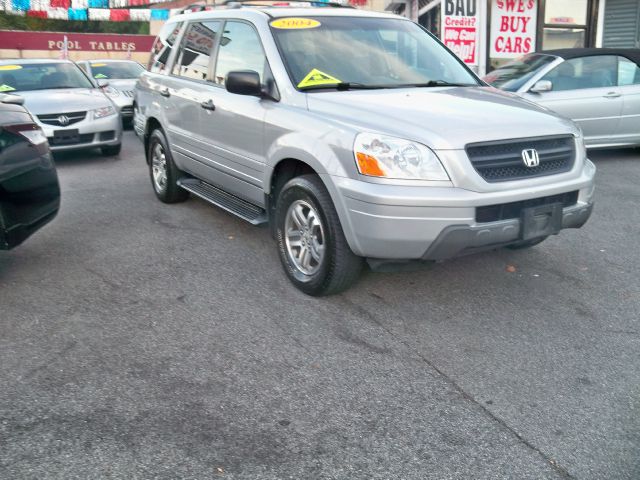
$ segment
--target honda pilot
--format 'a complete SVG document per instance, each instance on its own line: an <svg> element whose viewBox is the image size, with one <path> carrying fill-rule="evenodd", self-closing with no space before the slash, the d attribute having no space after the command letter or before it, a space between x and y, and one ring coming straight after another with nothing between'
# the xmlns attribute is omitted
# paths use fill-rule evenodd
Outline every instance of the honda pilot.
<svg viewBox="0 0 640 480"><path fill-rule="evenodd" d="M136 88L135 131L144 141L151 182L157 198L166 203L181 202L191 193L255 225L269 224L287 277L302 291L311 295L326 295L343 291L356 280L365 262L378 270L435 261L499 247L527 248L564 229L581 227L590 216L593 204L595 166L587 159L582 133L573 122L535 104L486 85L433 35L415 23L398 16L346 8L260 7L239 6L174 16L163 26L153 46L148 71L143 73Z"/></svg>

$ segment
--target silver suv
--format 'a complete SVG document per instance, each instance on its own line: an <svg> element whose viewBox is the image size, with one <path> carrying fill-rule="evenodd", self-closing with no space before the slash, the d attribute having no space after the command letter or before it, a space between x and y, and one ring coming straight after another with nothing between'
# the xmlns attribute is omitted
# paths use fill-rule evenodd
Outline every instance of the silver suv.
<svg viewBox="0 0 640 480"><path fill-rule="evenodd" d="M145 144L152 185L159 200L169 203L185 200L190 192L256 225L270 223L287 276L304 293L321 296L344 290L357 279L365 258L372 268L385 270L408 264L440 260L496 247L528 248L565 228L580 228L592 213L595 167L587 158L581 132L574 123L538 106L484 84L430 33L403 17L344 8L275 8L237 7L172 17L164 26L154 45L148 68L136 87L135 127Z"/></svg>

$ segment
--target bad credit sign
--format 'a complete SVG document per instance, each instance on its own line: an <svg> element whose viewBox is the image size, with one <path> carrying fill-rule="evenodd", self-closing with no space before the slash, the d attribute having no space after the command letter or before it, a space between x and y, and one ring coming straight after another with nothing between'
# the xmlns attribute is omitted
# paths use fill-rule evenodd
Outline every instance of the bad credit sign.
<svg viewBox="0 0 640 480"><path fill-rule="evenodd" d="M492 4L491 25L491 37L490 58L515 58L535 51L536 38L537 10L537 0L493 0Z"/></svg>
<svg viewBox="0 0 640 480"><path fill-rule="evenodd" d="M443 43L468 65L473 66L478 66L480 21L479 16L479 4L481 0L443 0L441 7L441 12L442 20L441 24L442 38Z"/></svg>

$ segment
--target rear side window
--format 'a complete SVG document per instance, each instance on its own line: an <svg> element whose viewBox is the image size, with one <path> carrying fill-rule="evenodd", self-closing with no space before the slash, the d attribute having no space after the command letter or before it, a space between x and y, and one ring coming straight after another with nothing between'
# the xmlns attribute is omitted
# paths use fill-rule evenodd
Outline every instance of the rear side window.
<svg viewBox="0 0 640 480"><path fill-rule="evenodd" d="M266 57L262 48L260 39L257 33L252 26L246 23L234 21L227 21L220 42L215 73L215 84L224 85L226 74L231 71L244 70L253 70L260 74L261 80L265 77Z"/></svg>
<svg viewBox="0 0 640 480"><path fill-rule="evenodd" d="M619 57L618 70L618 85L620 86L633 85L640 84L640 67L635 63L623 57Z"/></svg>
<svg viewBox="0 0 640 480"><path fill-rule="evenodd" d="M170 23L163 26L153 45L148 66L148 70L154 73L166 73L167 63L171 54L173 46L181 29L182 23Z"/></svg>
<svg viewBox="0 0 640 480"><path fill-rule="evenodd" d="M210 60L216 36L220 28L221 22L217 21L203 21L189 24L182 41L179 56L173 68L172 74L178 76L203 81L207 79Z"/></svg>

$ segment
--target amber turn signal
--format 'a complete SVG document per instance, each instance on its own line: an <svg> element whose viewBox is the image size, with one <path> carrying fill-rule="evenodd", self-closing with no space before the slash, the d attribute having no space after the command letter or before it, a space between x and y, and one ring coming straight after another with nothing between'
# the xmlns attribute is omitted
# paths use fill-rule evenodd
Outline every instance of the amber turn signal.
<svg viewBox="0 0 640 480"><path fill-rule="evenodd" d="M356 156L360 173L364 175L380 177L385 177L386 175L384 171L380 167L377 159L369 155L365 154L361 152L357 152Z"/></svg>

